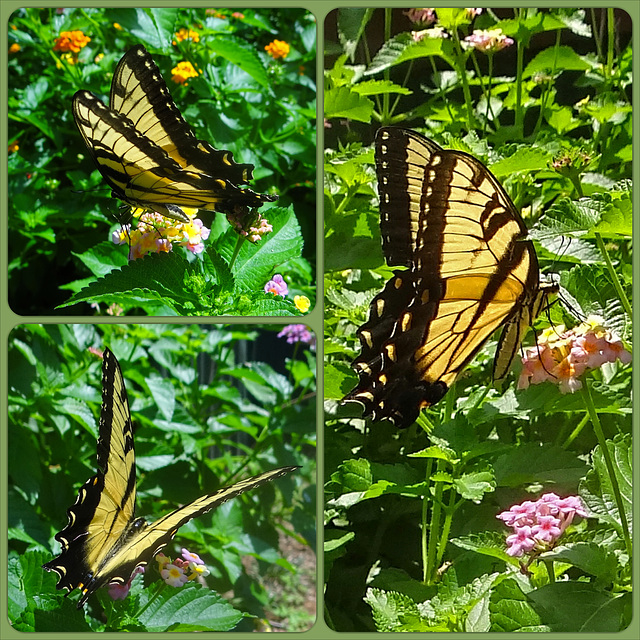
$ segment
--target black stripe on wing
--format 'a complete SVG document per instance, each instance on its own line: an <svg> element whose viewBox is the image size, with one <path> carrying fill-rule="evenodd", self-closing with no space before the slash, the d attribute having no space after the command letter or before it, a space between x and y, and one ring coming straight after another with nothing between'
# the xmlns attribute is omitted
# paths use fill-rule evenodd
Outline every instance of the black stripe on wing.
<svg viewBox="0 0 640 640"><path fill-rule="evenodd" d="M112 81L110 97L110 108L128 118L141 135L149 138L169 154L171 158L184 168L205 173L213 177L229 181L234 184L244 184L252 179L253 165L236 163L231 152L216 149L206 141L198 139L184 119L176 105L158 68L151 56L142 45L136 45L125 54L118 64Z"/></svg>

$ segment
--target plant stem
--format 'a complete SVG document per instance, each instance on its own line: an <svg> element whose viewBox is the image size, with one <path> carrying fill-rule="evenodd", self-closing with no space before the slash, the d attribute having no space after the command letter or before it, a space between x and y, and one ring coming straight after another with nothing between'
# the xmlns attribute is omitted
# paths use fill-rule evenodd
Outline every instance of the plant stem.
<svg viewBox="0 0 640 640"><path fill-rule="evenodd" d="M625 293L619 280L618 275L612 264L607 250L606 249L603 239L599 233L595 233L595 238L599 249L607 266L607 268L617 293L625 311L632 320L633 314L631 305Z"/></svg>
<svg viewBox="0 0 640 640"><path fill-rule="evenodd" d="M623 537L625 541L626 550L631 558L632 547L626 515L615 469L609 448L603 432L597 411L595 407L591 393L588 378L582 388L582 395L602 453L608 473L616 504L619 514Z"/></svg>
<svg viewBox="0 0 640 640"><path fill-rule="evenodd" d="M231 259L229 265L229 270L232 271L233 266L241 248L246 239L244 237L240 236L239 236Z"/></svg>

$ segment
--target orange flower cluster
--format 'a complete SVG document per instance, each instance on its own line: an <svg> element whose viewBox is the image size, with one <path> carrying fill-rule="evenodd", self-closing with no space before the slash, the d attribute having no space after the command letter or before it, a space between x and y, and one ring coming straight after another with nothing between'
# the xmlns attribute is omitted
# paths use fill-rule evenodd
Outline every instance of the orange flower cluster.
<svg viewBox="0 0 640 640"><path fill-rule="evenodd" d="M178 30L175 35L176 40L171 41L174 46L179 42L189 39L193 42L196 43L200 41L200 38L198 33L192 30L183 27Z"/></svg>
<svg viewBox="0 0 640 640"><path fill-rule="evenodd" d="M62 32L58 38L57 38L53 48L54 51L71 52L76 53L80 52L92 39L87 36L85 36L83 32L79 30Z"/></svg>
<svg viewBox="0 0 640 640"><path fill-rule="evenodd" d="M289 54L290 50L289 44L284 41L278 40L276 39L264 47L268 54L275 59L284 58Z"/></svg>
<svg viewBox="0 0 640 640"><path fill-rule="evenodd" d="M187 61L183 62L179 62L177 66L172 69L172 81L178 84L186 84L187 80L193 77L197 77L199 75L191 63Z"/></svg>

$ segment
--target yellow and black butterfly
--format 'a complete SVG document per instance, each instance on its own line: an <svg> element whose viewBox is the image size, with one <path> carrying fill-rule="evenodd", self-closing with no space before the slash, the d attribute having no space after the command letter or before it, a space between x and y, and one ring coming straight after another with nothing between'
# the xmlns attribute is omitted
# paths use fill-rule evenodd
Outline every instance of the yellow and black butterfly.
<svg viewBox="0 0 640 640"><path fill-rule="evenodd" d="M494 380L504 378L517 352L523 335L557 288L556 284L540 282L538 261L532 242L526 239L528 229L502 186L483 164L467 153L442 149L436 143L411 130L385 126L377 132L375 144L383 252L389 266L403 266L372 301L368 320L357 332L363 349L352 365L360 376L357 386L343 400L362 403L365 417L371 415L374 420L388 419L401 428L413 424L422 409L439 401L497 328L503 327L494 362Z"/></svg>
<svg viewBox="0 0 640 640"><path fill-rule="evenodd" d="M171 540L182 525L246 491L280 477L299 467L289 466L272 470L203 496L150 524L142 518L135 518L136 480L134 443L128 398L119 364L112 352L105 348L102 369L102 400L97 448L98 472L86 481L80 490L75 503L67 510L68 525L55 536L62 548L60 555L42 566L47 570L56 572L59 577L57 589L65 588L69 593L78 587L83 593L77 605L80 609L94 591L106 584L126 584L137 567L145 565Z"/></svg>
<svg viewBox="0 0 640 640"><path fill-rule="evenodd" d="M277 196L259 194L247 188L241 189L238 185L247 183L252 177L253 165L236 163L230 151L216 149L207 142L196 137L176 106L156 64L142 45L137 45L128 51L119 62L112 80L109 107L87 90L78 91L73 98L74 120L96 165L112 190L112 195L132 206L160 213L167 217L185 222L189 220L182 207L231 213L260 207L263 203L276 200Z"/></svg>

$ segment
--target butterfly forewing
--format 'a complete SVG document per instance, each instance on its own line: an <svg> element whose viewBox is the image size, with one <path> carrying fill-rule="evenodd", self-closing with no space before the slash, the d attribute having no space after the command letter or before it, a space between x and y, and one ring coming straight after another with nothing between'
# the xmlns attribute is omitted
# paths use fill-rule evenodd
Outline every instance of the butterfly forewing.
<svg viewBox="0 0 640 640"><path fill-rule="evenodd" d="M137 131L142 135L152 140L184 169L203 172L237 184L247 183L252 177L252 165L235 163L231 152L224 150L217 150L208 143L196 137L176 106L157 66L150 55L142 45L137 45L128 51L118 64L112 81L110 97L110 109L130 119Z"/></svg>
<svg viewBox="0 0 640 640"><path fill-rule="evenodd" d="M127 52L118 65L112 83L109 108L88 91L78 91L73 98L74 119L89 151L103 176L112 189L114 196L135 207L158 212L167 217L185 222L190 220L180 207L220 211L226 213L255 208L278 198L236 186L245 183L252 177L252 165L236 163L229 151L215 149L210 144L195 137L174 103L157 67L144 47L138 45Z"/></svg>

